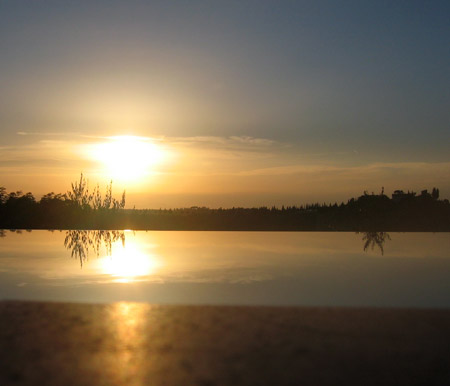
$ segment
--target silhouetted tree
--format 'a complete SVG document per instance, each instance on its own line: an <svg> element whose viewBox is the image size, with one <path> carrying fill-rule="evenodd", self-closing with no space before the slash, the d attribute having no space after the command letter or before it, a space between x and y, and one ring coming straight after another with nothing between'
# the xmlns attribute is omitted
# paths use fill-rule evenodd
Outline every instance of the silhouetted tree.
<svg viewBox="0 0 450 386"><path fill-rule="evenodd" d="M4 187L0 187L0 205L4 204L6 201L8 196L6 190L6 188Z"/></svg>
<svg viewBox="0 0 450 386"><path fill-rule="evenodd" d="M439 198L439 189L435 188L432 189L432 193L431 195L433 199L438 200Z"/></svg>
<svg viewBox="0 0 450 386"><path fill-rule="evenodd" d="M232 230L303 230L330 231L334 230L349 231L450 231L450 204L448 200L438 200L439 190L435 187L432 194L423 194L416 196L414 192L395 191L391 199L383 194L365 194L357 198L351 198L346 203L336 204L318 203L296 206L245 208L240 207L212 209L200 206L189 208L162 210L123 210L125 205L125 190L120 201L112 197L112 181L107 186L104 198L98 186L90 193L87 181L81 173L80 179L72 184L72 190L64 194L47 193L37 204L32 193L23 194L21 191L8 193L5 188L0 188L0 228L93 229L119 229L132 228L137 229ZM375 235L368 243L366 249L377 244Z"/></svg>

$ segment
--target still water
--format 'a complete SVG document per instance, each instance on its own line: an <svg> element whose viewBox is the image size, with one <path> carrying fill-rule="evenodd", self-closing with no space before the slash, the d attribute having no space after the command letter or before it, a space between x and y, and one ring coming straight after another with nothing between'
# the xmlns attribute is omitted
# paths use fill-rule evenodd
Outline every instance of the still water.
<svg viewBox="0 0 450 386"><path fill-rule="evenodd" d="M91 302L136 301L171 304L291 305L330 306L377 306L450 308L450 233L421 233L265 232L181 232L85 231L0 231L0 299Z"/></svg>

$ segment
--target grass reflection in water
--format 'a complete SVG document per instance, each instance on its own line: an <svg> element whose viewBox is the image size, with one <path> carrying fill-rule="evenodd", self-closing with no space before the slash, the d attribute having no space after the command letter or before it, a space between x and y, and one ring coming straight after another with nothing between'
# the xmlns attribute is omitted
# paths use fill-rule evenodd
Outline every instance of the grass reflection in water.
<svg viewBox="0 0 450 386"><path fill-rule="evenodd" d="M97 231L77 230L67 231L64 243L65 247L71 251L71 257L78 259L82 269L83 263L88 260L90 253L99 258L99 267L103 274L113 277L115 282L126 283L136 281L138 277L145 277L152 273L159 265L158 259L152 254L147 253L134 237L126 243L125 231L109 231L101 230ZM118 242L122 242L120 246L114 245Z"/></svg>
<svg viewBox="0 0 450 386"><path fill-rule="evenodd" d="M91 250L97 258L99 256L103 245L105 249L106 255L110 256L112 253L112 244L117 241L122 240L122 246L125 247L125 231L116 231L98 230L94 231L82 230L71 230L66 232L66 236L64 242L64 246L71 251L71 257L79 259L81 267L83 266L83 262L87 261Z"/></svg>

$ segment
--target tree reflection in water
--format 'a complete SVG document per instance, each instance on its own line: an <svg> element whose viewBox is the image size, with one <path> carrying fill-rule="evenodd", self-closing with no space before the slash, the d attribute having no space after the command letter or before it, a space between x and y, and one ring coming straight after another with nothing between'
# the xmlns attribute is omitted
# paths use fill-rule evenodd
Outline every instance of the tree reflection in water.
<svg viewBox="0 0 450 386"><path fill-rule="evenodd" d="M102 230L70 230L66 232L66 236L64 242L64 246L69 250L71 250L71 257L79 259L81 267L83 266L83 262L87 261L91 250L98 258L103 244L105 248L106 255L110 256L112 251L112 244L120 239L124 247L125 245L125 232L113 230L112 231Z"/></svg>
<svg viewBox="0 0 450 386"><path fill-rule="evenodd" d="M387 232L360 232L363 234L363 238L361 239L365 242L363 248L366 253L369 247L373 250L375 246L379 247L382 255L384 255L384 245L386 241L387 240L391 240L390 236Z"/></svg>

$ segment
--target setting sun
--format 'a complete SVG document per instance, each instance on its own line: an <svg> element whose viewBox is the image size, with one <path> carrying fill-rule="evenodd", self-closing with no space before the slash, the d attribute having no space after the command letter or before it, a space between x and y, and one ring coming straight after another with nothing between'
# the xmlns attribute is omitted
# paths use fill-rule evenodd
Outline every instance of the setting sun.
<svg viewBox="0 0 450 386"><path fill-rule="evenodd" d="M114 178L127 181L144 177L154 172L154 167L164 161L167 155L165 151L158 145L146 138L134 136L116 136L108 138L108 142L101 143L90 146L88 152L89 157L101 163L105 170L105 173Z"/></svg>

